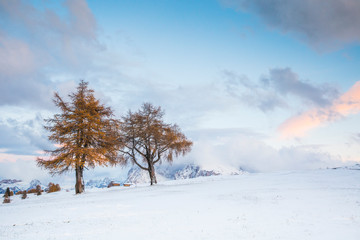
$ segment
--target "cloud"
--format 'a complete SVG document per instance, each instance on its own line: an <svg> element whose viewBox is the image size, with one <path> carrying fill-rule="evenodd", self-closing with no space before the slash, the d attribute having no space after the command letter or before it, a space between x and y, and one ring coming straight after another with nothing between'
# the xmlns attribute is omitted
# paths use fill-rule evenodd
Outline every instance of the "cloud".
<svg viewBox="0 0 360 240"><path fill-rule="evenodd" d="M239 131L234 134L222 134L218 131L219 134L214 138L200 137L207 136L207 130L202 130L206 133L199 132L198 138L195 138L193 150L188 157L194 160L194 162L206 168L208 166L220 166L236 168L241 168L248 171L255 172L287 171L290 170L305 170L332 167L341 166L345 164L352 164L348 162L345 163L339 158L323 152L317 147L310 148L306 146L300 146L284 147L277 149L265 143L265 139L257 134L252 134L247 131L243 132Z"/></svg>
<svg viewBox="0 0 360 240"><path fill-rule="evenodd" d="M167 82L157 82L139 78L127 77L127 81L118 81L111 82L111 86L106 89L107 93L112 96L111 103L118 115L125 114L129 109L134 110L138 109L143 102L150 102L161 107L166 112L165 117L166 121L176 123L183 127L191 128L204 127L199 125L212 121L211 114L219 114L233 110L233 104L237 102L225 95L221 89L224 86L215 82L194 84L174 84Z"/></svg>
<svg viewBox="0 0 360 240"><path fill-rule="evenodd" d="M15 0L10 2L5 0L0 0L0 105L23 105L47 108L53 106L50 100L57 83L53 81L53 76L58 74L84 72L91 66L95 55L103 50L103 46L97 41L97 33L98 29L95 18L84 0L65 1L62 6L65 11L61 14L53 10L45 4L44 10L36 8L26 1Z"/></svg>
<svg viewBox="0 0 360 240"><path fill-rule="evenodd" d="M16 159L16 161L0 161L0 178L9 179L15 179L22 180L29 183L32 179L36 179L40 180L43 184L47 184L48 181L57 182L61 179L57 178L53 178L45 171L40 168L36 165L35 157L31 156L7 155L7 157L0 153L0 160L3 160L5 158L9 159L10 158ZM65 175L61 177L66 177Z"/></svg>
<svg viewBox="0 0 360 240"><path fill-rule="evenodd" d="M267 86L271 85L276 91L282 95L286 95L291 94L303 100L307 104L313 104L317 106L325 106L329 105L334 98L338 96L338 91L334 88L326 85L322 86L315 86L303 80L299 79L299 75L295 73L289 68L277 68L273 69L270 69L270 73L268 78L262 78L263 83Z"/></svg>
<svg viewBox="0 0 360 240"><path fill-rule="evenodd" d="M47 133L43 128L43 119L41 115L37 114L35 118L26 120L18 120L9 118L4 121L0 121L0 144L3 154L18 154L22 156L35 156L39 154L39 150L51 149L52 147L51 143L47 139ZM15 161L16 159L10 157L10 161ZM6 158L1 158L4 160Z"/></svg>
<svg viewBox="0 0 360 240"><path fill-rule="evenodd" d="M266 24L285 33L291 33L306 41L315 48L321 50L336 49L348 44L354 43L359 44L360 40L360 1L356 0L295 0L291 1L281 0L220 0L223 4L239 9L256 13L261 17Z"/></svg>
<svg viewBox="0 0 360 240"><path fill-rule="evenodd" d="M231 96L252 107L256 107L265 112L276 110L278 108L290 108L288 98L297 97L306 106L310 105L323 107L331 104L332 100L338 96L338 90L330 85L325 85L317 86L299 78L299 76L289 68L275 68L269 70L269 75L261 78L258 82L250 80L246 76L242 76L232 71L227 70L223 71L224 79L225 91Z"/></svg>
<svg viewBox="0 0 360 240"><path fill-rule="evenodd" d="M43 76L37 72L38 64L38 57L33 53L28 44L21 40L5 36L0 33L0 105L10 104L11 105L23 104L27 102L38 105L41 104L48 106L47 102L43 102L38 96L49 97L52 93L43 80Z"/></svg>
<svg viewBox="0 0 360 240"><path fill-rule="evenodd" d="M278 129L282 137L286 138L291 137L302 137L310 130L317 127L329 122L333 122L352 114L356 114L360 112L360 81L357 81L348 91L332 102L332 104L326 107L316 107L309 110L297 116L295 116L285 121Z"/></svg>
<svg viewBox="0 0 360 240"><path fill-rule="evenodd" d="M249 106L258 108L264 112L272 111L278 108L287 108L287 103L283 99L278 96L276 92L270 89L264 89L262 86L242 75L239 75L232 71L226 70L222 72L225 79L225 91L231 96L238 99L243 103Z"/></svg>
<svg viewBox="0 0 360 240"><path fill-rule="evenodd" d="M356 142L354 143L360 144L360 133L355 133L357 134L353 134L350 138L351 142Z"/></svg>

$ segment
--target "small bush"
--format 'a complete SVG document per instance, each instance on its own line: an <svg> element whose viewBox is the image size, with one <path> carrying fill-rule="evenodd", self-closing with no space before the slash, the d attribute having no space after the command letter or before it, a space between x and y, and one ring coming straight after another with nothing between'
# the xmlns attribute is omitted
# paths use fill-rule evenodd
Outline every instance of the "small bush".
<svg viewBox="0 0 360 240"><path fill-rule="evenodd" d="M109 188L113 186L114 182L112 181L108 184L107 188Z"/></svg>
<svg viewBox="0 0 360 240"><path fill-rule="evenodd" d="M50 182L48 186L48 190L47 191L48 193L60 191L61 189L59 184L55 184Z"/></svg>
<svg viewBox="0 0 360 240"><path fill-rule="evenodd" d="M6 196L8 197L4 197L3 203L10 203L11 202L10 197Z"/></svg>
<svg viewBox="0 0 360 240"><path fill-rule="evenodd" d="M3 196L5 198L10 196L11 194L10 189L8 186Z"/></svg>
<svg viewBox="0 0 360 240"><path fill-rule="evenodd" d="M30 194L32 193L36 193L36 189L30 189L26 192Z"/></svg>
<svg viewBox="0 0 360 240"><path fill-rule="evenodd" d="M9 188L7 188L3 197L4 197L3 203L10 203L11 202L10 197L11 193Z"/></svg>
<svg viewBox="0 0 360 240"><path fill-rule="evenodd" d="M15 192L17 193L14 195L19 195L24 194L22 193L26 190L22 191Z"/></svg>
<svg viewBox="0 0 360 240"><path fill-rule="evenodd" d="M27 193L28 192L24 191L23 190L21 199L26 199L27 197Z"/></svg>
<svg viewBox="0 0 360 240"><path fill-rule="evenodd" d="M36 188L36 195L38 195L38 196L42 194L42 190L40 185L37 185Z"/></svg>
<svg viewBox="0 0 360 240"><path fill-rule="evenodd" d="M107 188L108 186L108 188L116 186L120 186L120 184L118 183L114 183L116 182L112 181L108 184Z"/></svg>

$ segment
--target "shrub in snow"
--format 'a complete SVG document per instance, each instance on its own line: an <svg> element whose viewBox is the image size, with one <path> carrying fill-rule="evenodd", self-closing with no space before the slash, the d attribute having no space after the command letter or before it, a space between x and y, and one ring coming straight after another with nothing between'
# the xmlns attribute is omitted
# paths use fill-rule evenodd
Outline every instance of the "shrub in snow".
<svg viewBox="0 0 360 240"><path fill-rule="evenodd" d="M26 192L31 194L32 193L36 193L38 191L35 189L30 189Z"/></svg>
<svg viewBox="0 0 360 240"><path fill-rule="evenodd" d="M4 199L5 197L9 197L13 195L12 190L11 192L9 187L6 188L8 189L6 189L4 195L3 194Z"/></svg>
<svg viewBox="0 0 360 240"><path fill-rule="evenodd" d="M38 196L42 194L42 190L40 185L37 185L36 188L36 195L38 195Z"/></svg>
<svg viewBox="0 0 360 240"><path fill-rule="evenodd" d="M3 197L6 198L4 197L9 197L10 195L10 191L9 187L8 187L5 192L5 193Z"/></svg>
<svg viewBox="0 0 360 240"><path fill-rule="evenodd" d="M5 197L7 195L9 197L14 195L14 192L10 190L10 189L8 186L3 197Z"/></svg>
<svg viewBox="0 0 360 240"><path fill-rule="evenodd" d="M10 197L10 190L11 189L7 188L3 197L4 197L3 203L10 203L11 202Z"/></svg>
<svg viewBox="0 0 360 240"><path fill-rule="evenodd" d="M115 186L120 186L120 184L118 183L114 183L116 182L112 181L108 184L108 188Z"/></svg>
<svg viewBox="0 0 360 240"><path fill-rule="evenodd" d="M22 196L21 199L26 199L27 197L27 192L25 190L22 192Z"/></svg>
<svg viewBox="0 0 360 240"><path fill-rule="evenodd" d="M10 197L8 197L8 196L4 198L3 203L10 203L11 202Z"/></svg>
<svg viewBox="0 0 360 240"><path fill-rule="evenodd" d="M50 182L48 186L48 190L47 191L48 193L60 191L61 189L59 184L55 184L51 182Z"/></svg>

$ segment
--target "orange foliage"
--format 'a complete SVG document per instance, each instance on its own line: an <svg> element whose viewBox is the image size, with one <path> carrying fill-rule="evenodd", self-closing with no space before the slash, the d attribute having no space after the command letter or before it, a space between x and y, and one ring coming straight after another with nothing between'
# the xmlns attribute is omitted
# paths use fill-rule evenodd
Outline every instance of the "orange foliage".
<svg viewBox="0 0 360 240"><path fill-rule="evenodd" d="M32 193L36 193L38 191L35 189L30 189L26 192L30 194Z"/></svg>
<svg viewBox="0 0 360 240"><path fill-rule="evenodd" d="M156 107L149 103L144 103L139 111L134 113L130 111L123 119L121 131L121 140L124 147L121 151L124 155L125 159L130 161L140 167L141 169L149 171L149 173L151 184L156 183L156 179L154 165L163 160L170 162L173 161L174 156L184 155L191 150L192 142L187 139L176 124L167 124L163 122L163 117L164 113L161 109L161 107Z"/></svg>
<svg viewBox="0 0 360 240"><path fill-rule="evenodd" d="M120 183L116 183L112 181L108 184L108 188L115 186L120 186Z"/></svg>
<svg viewBox="0 0 360 240"><path fill-rule="evenodd" d="M48 193L60 191L61 189L59 184L55 184L50 182L48 186L48 190L47 191Z"/></svg>
<svg viewBox="0 0 360 240"><path fill-rule="evenodd" d="M71 102L65 102L56 92L54 100L55 105L60 108L61 113L53 115L54 117L46 120L47 124L45 127L51 133L49 140L57 144L58 148L52 151L44 151L51 156L49 159L37 158L38 167L39 166L49 170L51 174L60 174L75 168L76 174L76 193L80 193L84 190L83 177L83 172L84 168L93 168L96 166L103 166L114 165L120 162L118 156L119 145L117 140L119 137L118 133L119 121L112 118L113 113L110 108L103 105L95 98L93 89L88 89L88 82L81 81L76 92L69 95Z"/></svg>

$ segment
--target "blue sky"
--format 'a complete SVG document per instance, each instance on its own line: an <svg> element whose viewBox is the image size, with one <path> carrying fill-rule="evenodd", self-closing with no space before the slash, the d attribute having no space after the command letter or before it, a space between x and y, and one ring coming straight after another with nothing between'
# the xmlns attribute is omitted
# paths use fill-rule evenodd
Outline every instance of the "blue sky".
<svg viewBox="0 0 360 240"><path fill-rule="evenodd" d="M51 101L54 90L65 96L73 91L80 79L85 79L103 102L112 107L119 117L129 109L136 110L143 102L148 101L161 106L166 112L166 120L178 124L194 142L193 151L178 162L192 162L211 167L224 165L256 171L270 171L319 168L351 164L360 160L360 131L358 123L360 119L360 86L356 84L360 79L359 65L360 61L360 3L356 0L335 1L307 0L300 1L260 0L138 1L125 0L121 1L12 1L0 0L0 133L0 177L25 178L48 178L47 174L35 166L35 157L52 145L47 140L47 133L42 129L43 119L51 116L57 111ZM106 175L116 176L121 168L92 171L93 176ZM24 167L32 171L23 171Z"/></svg>

